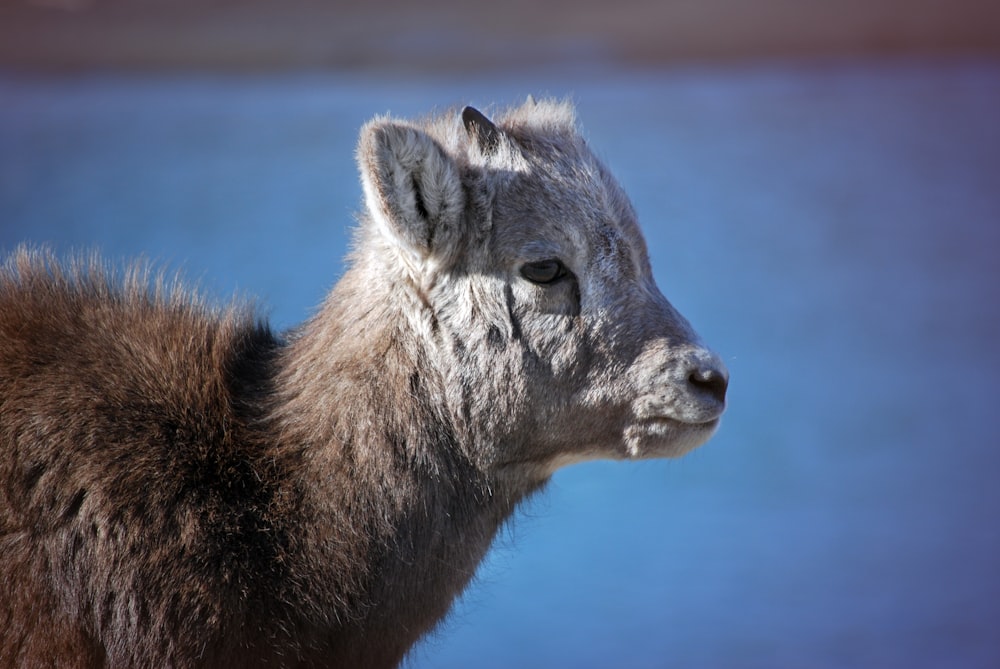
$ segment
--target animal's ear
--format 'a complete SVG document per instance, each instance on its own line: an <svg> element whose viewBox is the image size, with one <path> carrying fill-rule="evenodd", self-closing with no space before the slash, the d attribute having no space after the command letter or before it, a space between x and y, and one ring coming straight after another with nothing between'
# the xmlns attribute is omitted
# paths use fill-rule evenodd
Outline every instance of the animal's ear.
<svg viewBox="0 0 1000 669"><path fill-rule="evenodd" d="M362 130L357 154L367 206L372 218L393 241L420 260L433 256L442 257L449 255L456 246L461 233L460 226L464 208L464 195L457 166L437 142L420 129L384 118L371 121Z"/></svg>

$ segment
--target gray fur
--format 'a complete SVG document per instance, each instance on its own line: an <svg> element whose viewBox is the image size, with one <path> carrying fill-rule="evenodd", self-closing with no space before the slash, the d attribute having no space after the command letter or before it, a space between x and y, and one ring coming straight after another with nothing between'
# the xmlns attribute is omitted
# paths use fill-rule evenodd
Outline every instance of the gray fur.
<svg viewBox="0 0 1000 669"><path fill-rule="evenodd" d="M469 581L498 529L521 501L542 487L556 467L586 459L679 456L709 438L724 408L727 373L655 287L644 243L626 195L581 138L569 104L530 101L499 116L484 147L482 127L451 114L417 123L379 117L363 127L357 153L367 203L348 270L314 317L286 337L277 337L245 308L211 309L180 289L150 288L148 275L115 279L95 261L63 265L43 252L22 249L9 259L0 280L0 667L392 667L440 620ZM535 283L524 266L556 258L564 269L552 283Z"/></svg>

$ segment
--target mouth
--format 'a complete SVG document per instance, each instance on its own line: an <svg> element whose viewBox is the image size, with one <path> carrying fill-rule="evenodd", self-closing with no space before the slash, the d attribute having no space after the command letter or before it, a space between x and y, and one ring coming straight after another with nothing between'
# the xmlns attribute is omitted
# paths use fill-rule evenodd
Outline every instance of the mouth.
<svg viewBox="0 0 1000 669"><path fill-rule="evenodd" d="M684 429L715 429L720 422L721 417L716 417L703 421L687 421L667 416L652 416L641 420L639 424L646 424L652 426L661 426Z"/></svg>
<svg viewBox="0 0 1000 669"><path fill-rule="evenodd" d="M650 416L642 419L627 428L625 432L625 444L629 457L635 459L680 457L706 442L716 431L720 423L721 417L717 416L705 421L696 422L684 421L668 416Z"/></svg>

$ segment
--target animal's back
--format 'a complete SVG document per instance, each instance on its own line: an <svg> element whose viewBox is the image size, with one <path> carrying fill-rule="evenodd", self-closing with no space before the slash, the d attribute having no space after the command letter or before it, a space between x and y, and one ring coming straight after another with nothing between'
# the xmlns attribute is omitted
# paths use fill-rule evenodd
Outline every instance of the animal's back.
<svg viewBox="0 0 1000 669"><path fill-rule="evenodd" d="M0 603L0 666L21 666L18 658L49 659L60 666L99 664L184 665L197 654L229 654L237 649L217 646L216 639L241 640L259 634L248 617L264 595L277 596L267 585L285 582L281 554L287 542L279 518L288 496L280 491L279 459L270 454L259 400L267 395L269 358L277 345L271 334L245 314L211 312L179 294L146 289L142 277L118 282L96 268L64 269L43 254L19 251L0 275L0 553L0 578L8 601Z"/></svg>

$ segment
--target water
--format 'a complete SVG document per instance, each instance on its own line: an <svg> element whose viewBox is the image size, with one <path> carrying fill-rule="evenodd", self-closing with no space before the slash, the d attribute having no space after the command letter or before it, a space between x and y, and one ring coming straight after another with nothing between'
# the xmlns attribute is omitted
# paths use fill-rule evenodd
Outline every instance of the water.
<svg viewBox="0 0 1000 669"><path fill-rule="evenodd" d="M588 137L631 194L646 230L659 285L725 359L733 375L730 410L716 439L681 461L585 464L562 471L506 532L449 621L410 657L409 667L991 667L1000 665L1000 530L999 441L992 432L1000 367L1000 268L1000 62L967 60L837 63L650 72L536 73L529 77L406 79L313 75L287 77L37 78L0 76L0 250L27 241L49 244L58 251L93 247L116 259L143 255L185 272L213 296L254 295L280 328L303 320L339 274L360 194L352 154L358 125L377 112L408 116L463 103L516 102L527 94L573 95Z"/></svg>

